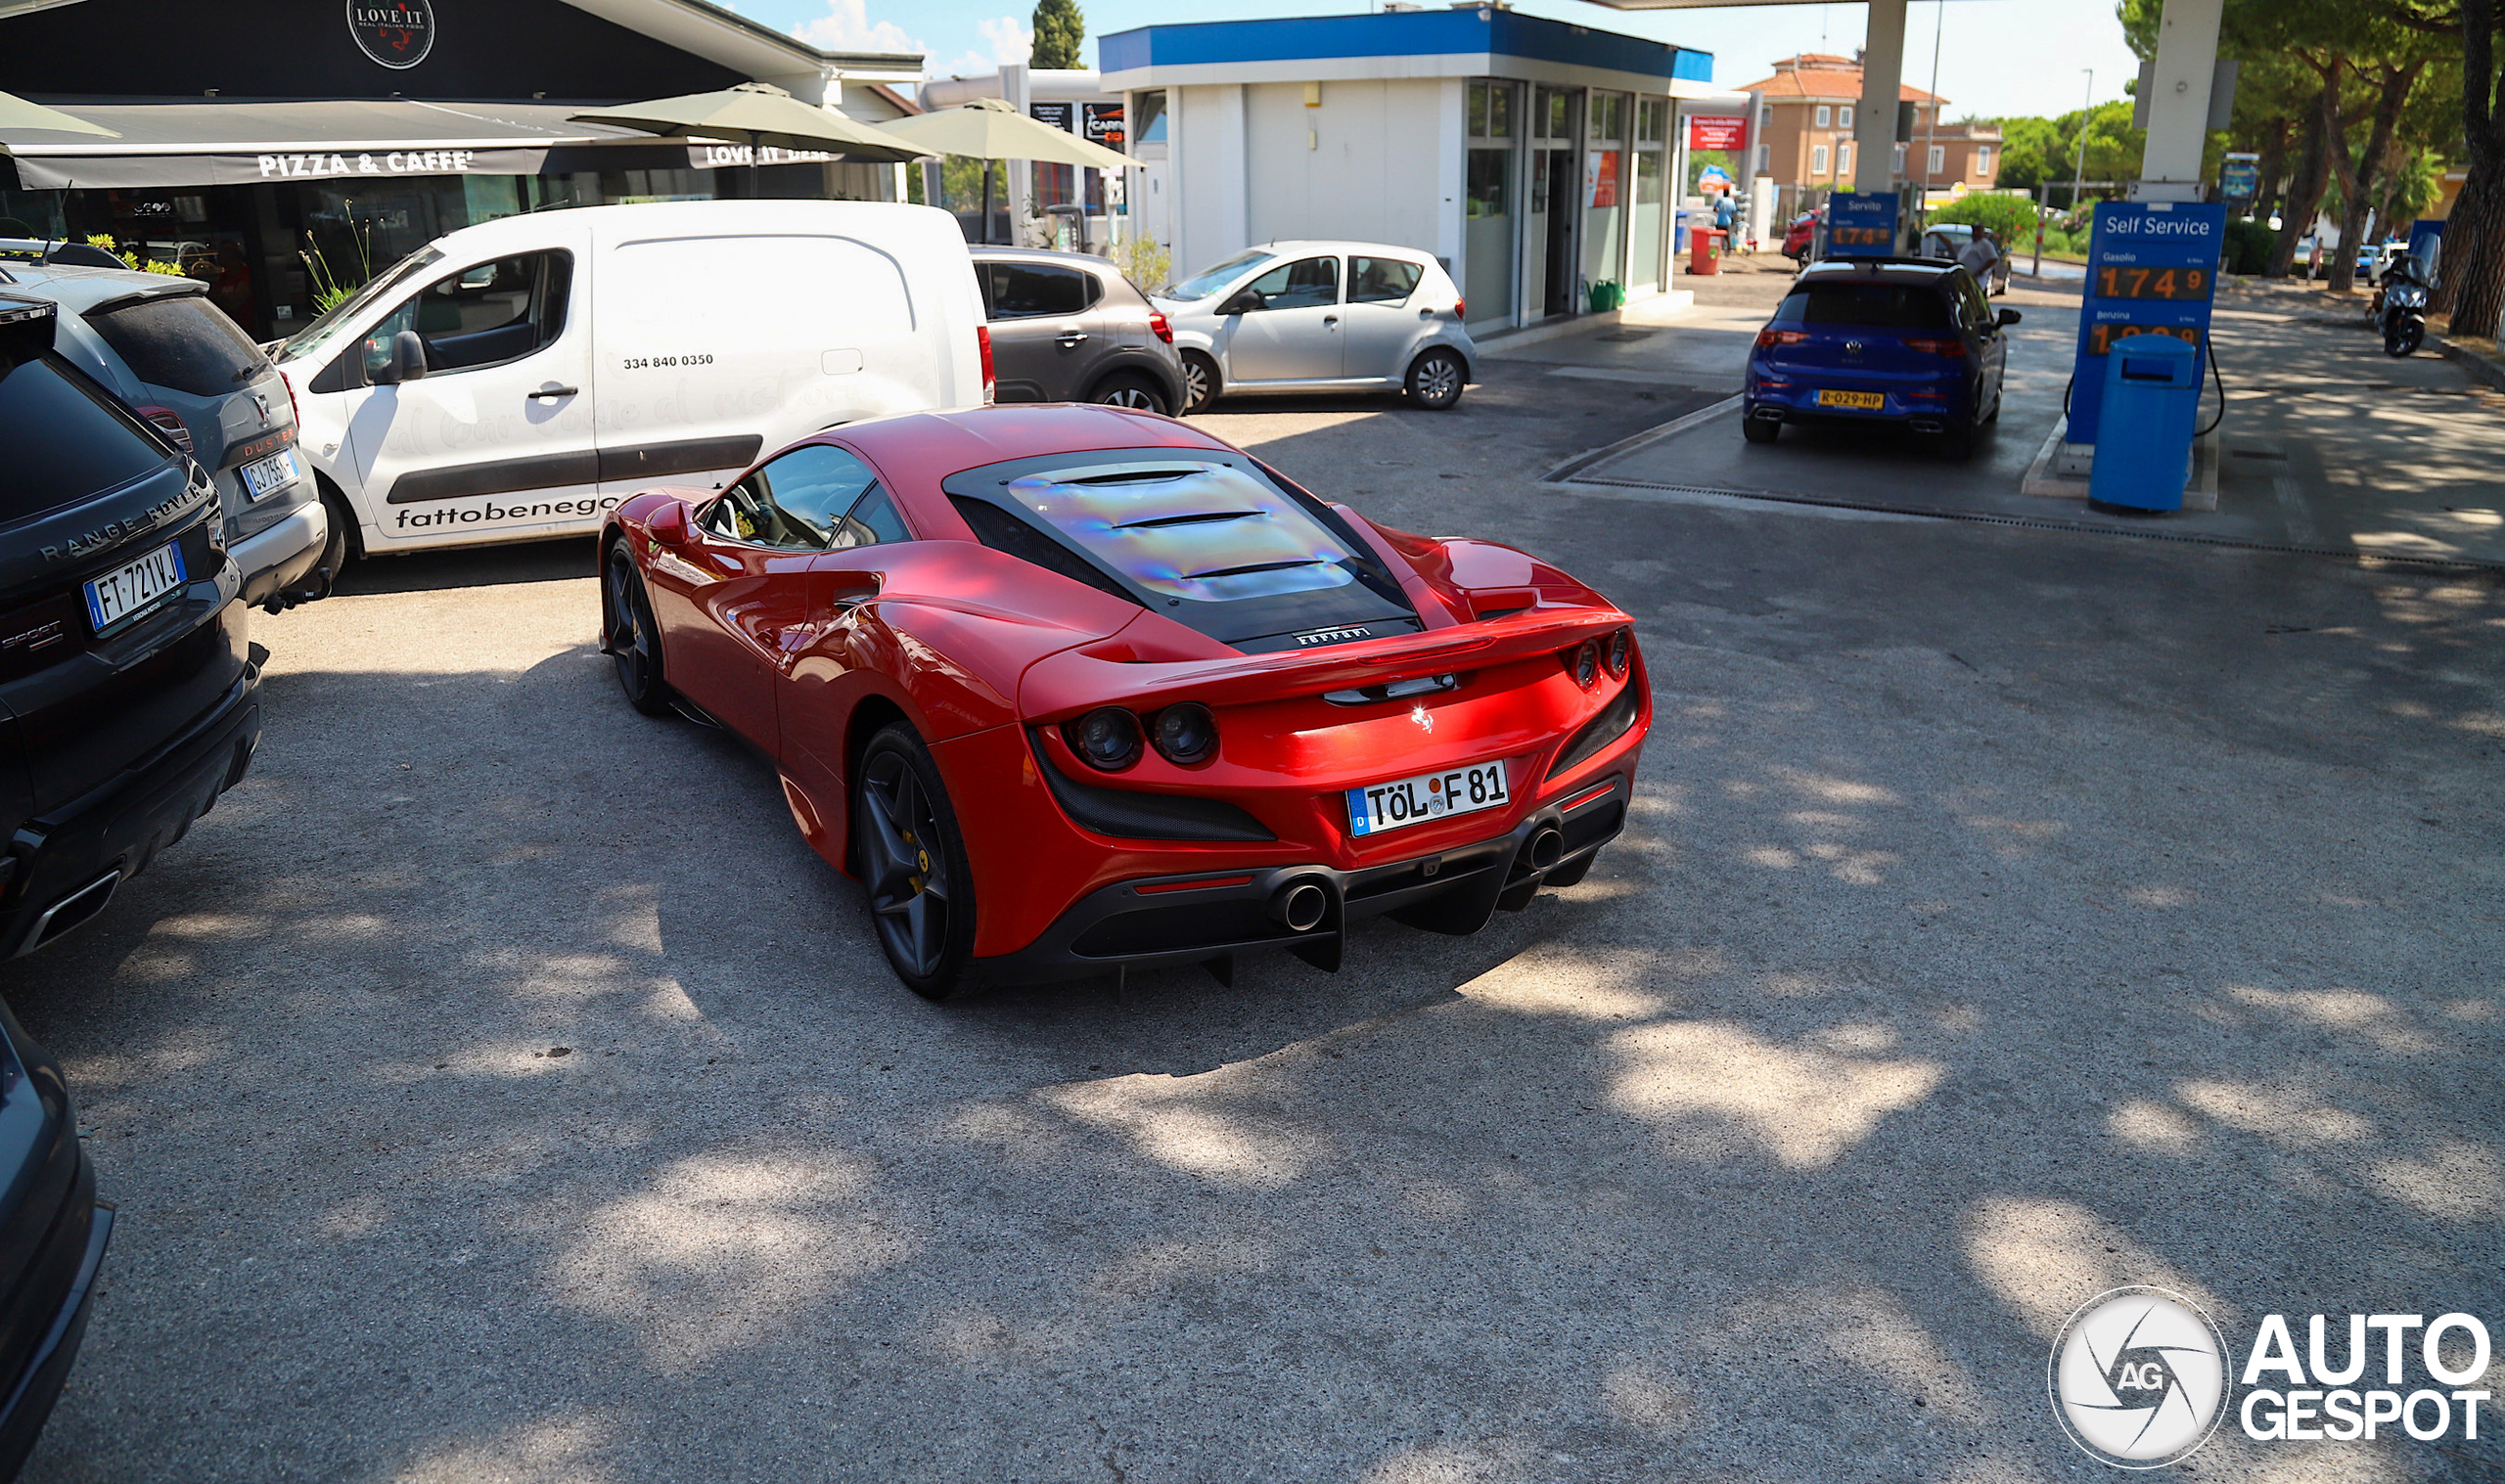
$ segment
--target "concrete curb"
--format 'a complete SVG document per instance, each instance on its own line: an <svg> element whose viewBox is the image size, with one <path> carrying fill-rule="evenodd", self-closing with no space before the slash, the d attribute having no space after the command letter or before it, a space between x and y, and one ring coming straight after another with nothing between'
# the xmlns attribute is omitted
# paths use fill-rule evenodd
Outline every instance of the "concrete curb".
<svg viewBox="0 0 2505 1484"><path fill-rule="evenodd" d="M2462 366L2476 380L2491 387L2505 389L2505 357L2455 340L2445 336L2431 335L2430 339L2440 354Z"/></svg>

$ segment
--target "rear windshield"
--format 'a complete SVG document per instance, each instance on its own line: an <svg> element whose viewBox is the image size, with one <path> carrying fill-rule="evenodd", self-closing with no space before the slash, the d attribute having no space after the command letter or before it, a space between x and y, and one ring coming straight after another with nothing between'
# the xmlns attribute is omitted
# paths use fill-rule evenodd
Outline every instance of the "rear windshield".
<svg viewBox="0 0 2505 1484"><path fill-rule="evenodd" d="M1777 324L1832 325L1879 329L1926 330L1953 328L1948 303L1936 289L1928 286L1856 282L1808 284L1797 288L1783 300L1771 322Z"/></svg>
<svg viewBox="0 0 2505 1484"><path fill-rule="evenodd" d="M57 357L51 355L16 362L0 356L0 446L9 452L0 461L0 524L8 524L114 488L162 468L172 455L110 395Z"/></svg>
<svg viewBox="0 0 2505 1484"><path fill-rule="evenodd" d="M268 366L267 360L228 316L202 296L156 296L87 316L89 325L117 352L139 381L196 396L220 396L236 391Z"/></svg>

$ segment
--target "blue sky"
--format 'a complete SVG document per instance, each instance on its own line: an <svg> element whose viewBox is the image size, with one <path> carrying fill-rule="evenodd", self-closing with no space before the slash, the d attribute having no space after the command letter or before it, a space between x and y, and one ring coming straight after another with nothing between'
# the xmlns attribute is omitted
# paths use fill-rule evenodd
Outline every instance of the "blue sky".
<svg viewBox="0 0 2505 1484"><path fill-rule="evenodd" d="M2137 65L2122 40L2112 0L1947 0L1943 29L1940 0L1913 0L1905 79L1919 87L1930 83L1935 32L1940 32L1938 91L1951 101L1952 113L2004 114L2055 113L2080 106L2088 81L2081 69L2093 67L2096 99L2118 99ZM1033 0L731 0L733 7L754 20L802 34L828 50L925 51L932 75L981 72L1025 57ZM1584 0L1520 0L1517 9L1714 52L1717 81L1736 86L1764 77L1774 58L1820 49L1848 55L1862 38L1865 6L1848 2L1666 12L1618 12ZM1365 0L1210 0L1184 6L1169 0L1080 0L1090 31L1089 64L1095 35L1148 23L1349 12L1374 8Z"/></svg>

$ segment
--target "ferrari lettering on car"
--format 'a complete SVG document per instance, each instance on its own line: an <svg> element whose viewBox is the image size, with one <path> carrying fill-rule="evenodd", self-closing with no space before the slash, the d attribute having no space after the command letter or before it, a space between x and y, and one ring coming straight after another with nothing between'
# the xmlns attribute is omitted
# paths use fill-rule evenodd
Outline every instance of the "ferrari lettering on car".
<svg viewBox="0 0 2505 1484"><path fill-rule="evenodd" d="M934 999L973 984L1035 982L1138 967L1203 965L1230 983L1238 955L1276 948L1336 970L1349 922L1380 914L1427 930L1462 934L1581 877L1626 822L1652 700L1629 616L1554 566L1492 542L1408 535L1318 498L1246 452L1161 416L1105 406L1008 406L853 422L777 452L721 490L660 487L627 498L607 519L602 544L603 642L630 702L650 715L695 714L736 732L774 760L795 824L823 858L862 883L874 933L898 978Z"/></svg>

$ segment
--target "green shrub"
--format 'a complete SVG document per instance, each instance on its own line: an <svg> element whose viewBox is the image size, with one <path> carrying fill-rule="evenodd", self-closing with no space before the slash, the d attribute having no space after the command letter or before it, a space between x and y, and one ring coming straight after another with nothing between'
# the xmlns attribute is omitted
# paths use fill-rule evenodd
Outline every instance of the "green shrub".
<svg viewBox="0 0 2505 1484"><path fill-rule="evenodd" d="M2023 243L2031 247L2036 220L2036 209L2031 200L2024 196L1982 193L1973 193L1928 215L1931 225L1963 223L1990 228L1999 238L2005 249L2016 249Z"/></svg>
<svg viewBox="0 0 2505 1484"><path fill-rule="evenodd" d="M2265 272L2278 236L2264 221L2249 218L2240 218L2227 221L2224 253L2225 271L2233 274L2255 275Z"/></svg>

